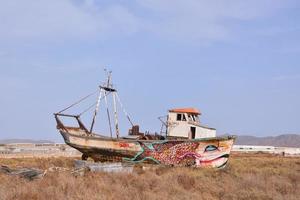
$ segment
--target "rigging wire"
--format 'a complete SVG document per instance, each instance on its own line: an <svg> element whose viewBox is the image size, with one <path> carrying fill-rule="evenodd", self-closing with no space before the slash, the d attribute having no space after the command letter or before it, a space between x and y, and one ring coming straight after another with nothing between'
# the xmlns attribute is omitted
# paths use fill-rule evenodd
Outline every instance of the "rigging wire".
<svg viewBox="0 0 300 200"><path fill-rule="evenodd" d="M120 100L118 93L116 93L116 96L119 103L123 111L131 125L134 126L134 125L130 118L128 114L123 106L122 102Z"/></svg>
<svg viewBox="0 0 300 200"><path fill-rule="evenodd" d="M86 109L79 114L78 116L80 116L87 112L88 111L92 108L98 103L96 102L94 103Z"/></svg>
<svg viewBox="0 0 300 200"><path fill-rule="evenodd" d="M87 112L88 111L92 108L98 103L96 102L94 103L86 109L79 114L78 116L80 116ZM104 95L106 96L102 96L100 100L101 100L105 97L109 95L111 92L109 92Z"/></svg>
<svg viewBox="0 0 300 200"><path fill-rule="evenodd" d="M84 97L78 101L74 103L66 108L58 112L59 113L61 113L65 111L78 104L84 100L97 93L98 91L97 89L96 91Z"/></svg>

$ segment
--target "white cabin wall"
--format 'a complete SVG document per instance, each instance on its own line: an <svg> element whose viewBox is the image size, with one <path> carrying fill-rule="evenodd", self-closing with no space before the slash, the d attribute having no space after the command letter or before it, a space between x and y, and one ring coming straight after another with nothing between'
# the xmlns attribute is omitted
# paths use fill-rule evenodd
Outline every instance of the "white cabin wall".
<svg viewBox="0 0 300 200"><path fill-rule="evenodd" d="M189 129L190 128L186 125L187 123L187 121L177 121L177 113L169 113L168 124L169 124L168 129L168 136L183 137L188 137Z"/></svg>
<svg viewBox="0 0 300 200"><path fill-rule="evenodd" d="M216 137L216 131L215 129L211 129L199 126L199 128L197 125L196 130L196 138L201 138L212 137Z"/></svg>
<svg viewBox="0 0 300 200"><path fill-rule="evenodd" d="M188 129L190 128L185 125L179 125L175 127L171 130L171 131L169 135L170 136L180 137L184 137L188 138L188 134L190 130Z"/></svg>

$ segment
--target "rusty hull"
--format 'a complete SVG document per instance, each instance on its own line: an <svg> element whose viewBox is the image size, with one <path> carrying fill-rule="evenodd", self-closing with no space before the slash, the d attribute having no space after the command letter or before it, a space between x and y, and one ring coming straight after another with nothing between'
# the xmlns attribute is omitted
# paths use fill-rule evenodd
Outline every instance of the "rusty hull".
<svg viewBox="0 0 300 200"><path fill-rule="evenodd" d="M200 139L186 140L142 140L119 138L113 138L97 135L92 133L86 134L86 131L80 128L64 127L64 129L59 129L66 143L83 153L83 159L90 157L96 161L119 161L135 163L145 162L173 166L183 166L206 167L214 167L221 168L226 166L235 138L235 136L217 137Z"/></svg>

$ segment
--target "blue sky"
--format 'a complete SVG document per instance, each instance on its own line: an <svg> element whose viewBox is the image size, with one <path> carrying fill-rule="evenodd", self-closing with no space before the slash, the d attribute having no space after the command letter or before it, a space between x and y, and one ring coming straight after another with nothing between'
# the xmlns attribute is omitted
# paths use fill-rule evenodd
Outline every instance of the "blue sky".
<svg viewBox="0 0 300 200"><path fill-rule="evenodd" d="M0 4L0 89L1 93L0 104L0 138L25 138L61 140L55 128L55 123L52 114L81 97L95 90L105 77L103 70L106 66L113 71L113 79L123 103L135 122L144 130L160 131L160 123L156 117L166 114L168 109L176 107L197 107L203 112L202 122L217 129L218 133L240 134L262 136L286 133L300 133L299 115L300 111L300 11L300 2L295 0L212 0L208 1L200 0L134 0L130 1L120 0L101 1L93 0L47 0L33 1L2 0ZM98 126L99 131L106 131L107 125L101 120L105 117L100 115ZM129 126L121 118L122 132L126 133Z"/></svg>

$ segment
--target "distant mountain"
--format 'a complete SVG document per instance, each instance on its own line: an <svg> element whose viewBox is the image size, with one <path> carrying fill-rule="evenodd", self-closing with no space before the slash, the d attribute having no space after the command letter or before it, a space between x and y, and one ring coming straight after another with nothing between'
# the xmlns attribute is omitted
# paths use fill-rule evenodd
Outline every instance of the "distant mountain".
<svg viewBox="0 0 300 200"><path fill-rule="evenodd" d="M34 143L38 144L43 143L54 143L53 141L45 140L39 140L23 139L3 139L5 140L0 140L0 144L4 144L15 143Z"/></svg>
<svg viewBox="0 0 300 200"><path fill-rule="evenodd" d="M236 141L235 144L240 145L258 145L267 146L286 147L300 147L300 135L294 134L288 134L284 135L281 135L273 137L273 136L264 137L246 136L238 136Z"/></svg>

